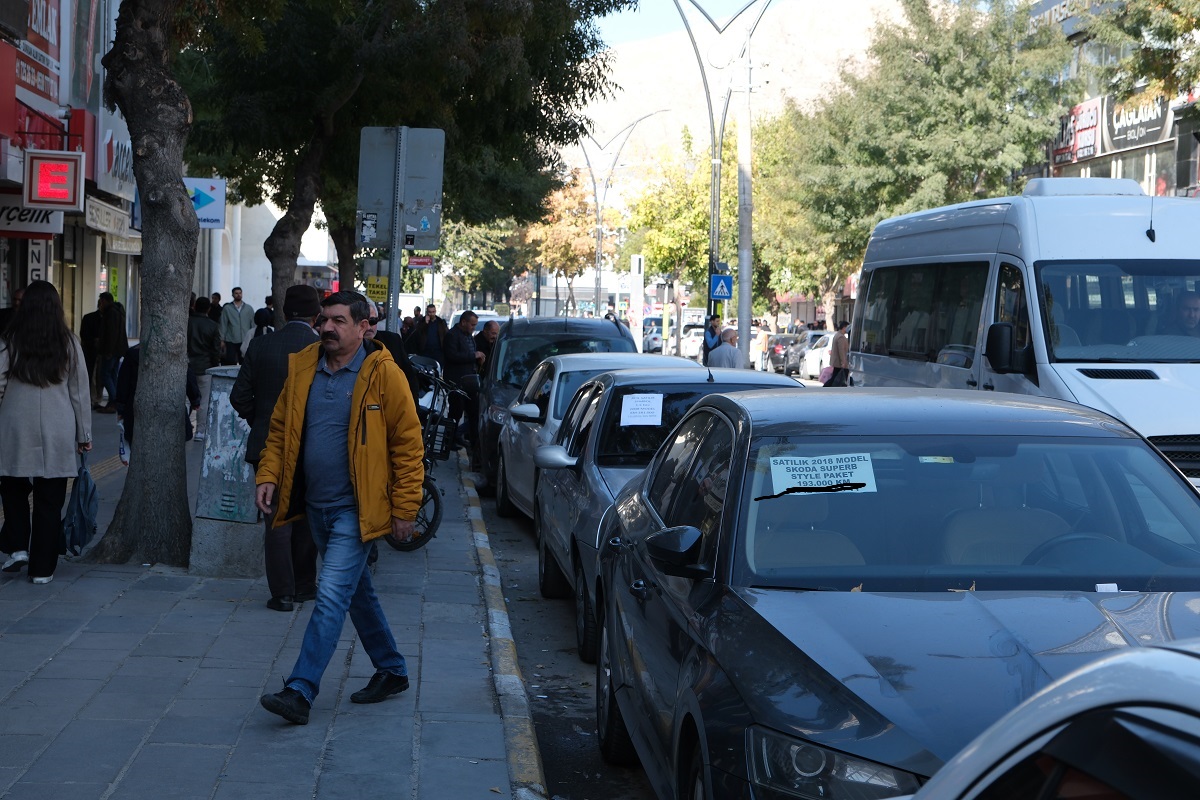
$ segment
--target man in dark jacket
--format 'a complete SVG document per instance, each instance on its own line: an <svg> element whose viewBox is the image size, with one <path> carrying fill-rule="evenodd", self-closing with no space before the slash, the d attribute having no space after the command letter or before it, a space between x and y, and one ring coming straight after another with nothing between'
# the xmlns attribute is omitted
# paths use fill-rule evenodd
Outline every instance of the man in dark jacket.
<svg viewBox="0 0 1200 800"><path fill-rule="evenodd" d="M245 460L257 469L265 446L273 410L287 378L290 357L319 339L312 325L321 310L319 294L313 286L297 285L286 290L283 308L287 323L279 330L251 340L230 395L230 402L235 411L251 425ZM266 517L264 542L266 574L271 597L266 605L273 610L291 612L295 602L315 599L317 549L304 516L289 524L273 528L274 513Z"/></svg>
<svg viewBox="0 0 1200 800"><path fill-rule="evenodd" d="M98 351L102 327L102 313L98 309L83 316L79 332L80 342L89 377L90 396L93 410L99 410L102 396L103 388L99 373Z"/></svg>
<svg viewBox="0 0 1200 800"><path fill-rule="evenodd" d="M200 405L195 426L194 440L202 441L206 438L208 408L211 389L211 376L206 373L208 369L219 365L223 349L218 324L209 317L210 300L204 297L200 297L195 300L193 309L188 319L187 340L189 372L194 375L201 394Z"/></svg>
<svg viewBox="0 0 1200 800"><path fill-rule="evenodd" d="M473 336L478 317L474 312L468 310L463 312L458 323L446 336L444 347L444 377L450 384L459 385L461 378L477 373L478 365L484 361L484 353L477 350ZM459 395L451 395L449 413L450 418L457 421L461 419L464 410L472 411ZM459 434L461 438L471 441L473 437L468 425L468 430ZM474 413L467 418L474 419Z"/></svg>
<svg viewBox="0 0 1200 800"><path fill-rule="evenodd" d="M482 372L488 361L492 356L494 345L499 335L500 325L498 321L494 320L490 320L484 324L483 330L476 334L474 338L476 351L483 353L484 359L480 362L479 369Z"/></svg>
<svg viewBox="0 0 1200 800"><path fill-rule="evenodd" d="M445 341L449 331L446 322L436 314L436 305L429 304L426 309L425 315L417 321L407 343L409 354L418 354L432 359L438 362L444 373L446 368L445 355Z"/></svg>
<svg viewBox="0 0 1200 800"><path fill-rule="evenodd" d="M106 413L115 413L117 409L115 404L118 372L121 360L129 350L124 308L114 301L113 295L107 291L99 295L98 306L101 313L101 330L98 348L99 376L108 395L108 404L96 410Z"/></svg>

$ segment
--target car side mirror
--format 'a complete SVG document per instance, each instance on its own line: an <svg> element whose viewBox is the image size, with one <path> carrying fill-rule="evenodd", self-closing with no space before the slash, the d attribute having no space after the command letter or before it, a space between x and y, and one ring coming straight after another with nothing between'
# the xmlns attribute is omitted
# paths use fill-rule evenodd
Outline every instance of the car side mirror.
<svg viewBox="0 0 1200 800"><path fill-rule="evenodd" d="M993 371L1000 374L1029 374L1032 364L1032 344L1020 349L1015 347L1014 326L1009 322L1000 322L991 324L987 333L985 354Z"/></svg>
<svg viewBox="0 0 1200 800"><path fill-rule="evenodd" d="M530 403L523 403L512 406L509 410L511 416L519 421L535 423L540 423L542 420L542 411L538 405Z"/></svg>
<svg viewBox="0 0 1200 800"><path fill-rule="evenodd" d="M536 466L541 469L574 469L577 465L578 459L569 455L564 447L560 445L543 445L535 450L533 459Z"/></svg>
<svg viewBox="0 0 1200 800"><path fill-rule="evenodd" d="M646 537L644 541L647 554L665 574L696 580L711 576L711 569L700 564L703 535L697 528L690 526L680 526L662 530Z"/></svg>

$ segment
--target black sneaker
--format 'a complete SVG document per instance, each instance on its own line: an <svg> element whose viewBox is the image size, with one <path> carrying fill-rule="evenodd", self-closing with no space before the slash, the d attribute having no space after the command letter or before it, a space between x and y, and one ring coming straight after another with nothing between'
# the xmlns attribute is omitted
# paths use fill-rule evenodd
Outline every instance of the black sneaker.
<svg viewBox="0 0 1200 800"><path fill-rule="evenodd" d="M363 689L352 694L350 699L352 703L365 704L381 702L388 697L403 692L409 688L409 677L381 671L374 675Z"/></svg>
<svg viewBox="0 0 1200 800"><path fill-rule="evenodd" d="M276 714L293 723L303 725L309 721L310 704L300 692L290 688L285 688L279 693L263 695L260 699L260 703L264 709Z"/></svg>

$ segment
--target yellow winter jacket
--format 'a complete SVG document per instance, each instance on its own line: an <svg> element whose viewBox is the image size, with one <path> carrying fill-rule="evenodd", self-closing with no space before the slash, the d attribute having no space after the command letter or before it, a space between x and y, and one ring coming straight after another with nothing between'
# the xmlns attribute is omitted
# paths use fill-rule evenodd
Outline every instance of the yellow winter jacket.
<svg viewBox="0 0 1200 800"><path fill-rule="evenodd" d="M351 484L354 488L362 537L365 542L391 532L391 517L415 521L421 502L424 476L421 426L408 382L387 349L367 339L363 344L367 351L353 391L348 445ZM307 400L321 354L319 341L289 356L288 376L272 415L267 441L256 475L256 484L275 483L275 504L280 510L273 524L278 527L305 514L302 448Z"/></svg>

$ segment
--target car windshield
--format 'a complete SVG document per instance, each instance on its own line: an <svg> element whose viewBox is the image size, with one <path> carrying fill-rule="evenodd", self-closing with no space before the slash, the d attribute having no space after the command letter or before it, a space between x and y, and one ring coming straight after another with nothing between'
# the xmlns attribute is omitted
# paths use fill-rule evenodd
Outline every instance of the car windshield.
<svg viewBox="0 0 1200 800"><path fill-rule="evenodd" d="M562 335L557 337L529 336L501 339L497 344L498 379L500 383L519 388L524 386L533 369L543 360L550 356L577 353L637 352L633 341L622 338L606 338L569 335Z"/></svg>
<svg viewBox="0 0 1200 800"><path fill-rule="evenodd" d="M744 534L736 548L734 581L739 585L869 591L993 591L1000 590L1135 591L1194 590L1200 580L1200 496L1164 459L1139 439L959 436L897 437L882 439L808 436L752 440L738 523Z"/></svg>
<svg viewBox="0 0 1200 800"><path fill-rule="evenodd" d="M646 467L668 434L697 400L712 393L726 393L767 388L779 389L779 384L729 384L698 382L668 386L628 386L616 388L607 406L606 415L602 421L595 456L596 466Z"/></svg>
<svg viewBox="0 0 1200 800"><path fill-rule="evenodd" d="M1047 348L1056 360L1102 362L1200 362L1200 260L1116 260L1103 262L1089 261L1040 262L1036 265L1040 305L1046 312L1043 324L1048 337Z"/></svg>

